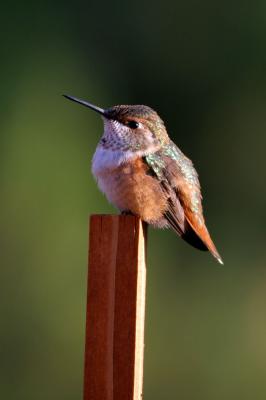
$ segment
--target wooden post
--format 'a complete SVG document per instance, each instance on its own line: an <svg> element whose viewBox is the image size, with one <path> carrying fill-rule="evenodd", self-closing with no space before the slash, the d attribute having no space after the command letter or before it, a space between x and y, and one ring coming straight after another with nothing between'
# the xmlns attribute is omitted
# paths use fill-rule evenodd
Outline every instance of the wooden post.
<svg viewBox="0 0 266 400"><path fill-rule="evenodd" d="M84 382L84 400L140 400L142 395L143 367L145 303L146 271L145 261L146 245L146 226L138 217L130 216L92 215L90 221L89 259L86 334Z"/></svg>

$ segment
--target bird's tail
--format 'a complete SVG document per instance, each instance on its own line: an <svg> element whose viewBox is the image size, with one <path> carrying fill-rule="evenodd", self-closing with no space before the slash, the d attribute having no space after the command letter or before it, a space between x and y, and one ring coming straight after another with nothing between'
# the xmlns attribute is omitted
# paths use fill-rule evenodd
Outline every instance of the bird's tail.
<svg viewBox="0 0 266 400"><path fill-rule="evenodd" d="M211 238L207 228L205 224L200 225L194 222L192 217L191 219L186 216L186 218L188 222L188 228L182 236L184 240L185 240L193 246L201 250L209 250L211 254L215 257L220 264L223 264L223 261L218 251Z"/></svg>

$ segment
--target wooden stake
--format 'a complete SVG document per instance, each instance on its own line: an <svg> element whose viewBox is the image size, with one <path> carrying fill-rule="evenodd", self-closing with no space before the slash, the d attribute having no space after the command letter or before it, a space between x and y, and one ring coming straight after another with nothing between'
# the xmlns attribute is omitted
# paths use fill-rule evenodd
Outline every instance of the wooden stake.
<svg viewBox="0 0 266 400"><path fill-rule="evenodd" d="M142 393L143 369L144 335L145 301L146 273L145 259L146 247L146 226L139 218L131 216L92 215L90 221L89 265L85 356L84 387L84 400L140 400Z"/></svg>

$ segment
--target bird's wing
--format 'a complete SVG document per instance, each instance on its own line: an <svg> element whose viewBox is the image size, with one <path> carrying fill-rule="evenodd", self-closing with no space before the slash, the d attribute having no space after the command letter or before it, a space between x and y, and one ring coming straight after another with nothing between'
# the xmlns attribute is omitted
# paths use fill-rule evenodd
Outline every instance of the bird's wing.
<svg viewBox="0 0 266 400"><path fill-rule="evenodd" d="M168 208L165 214L165 217L172 228L188 242L195 247L204 250L209 249L216 258L221 259L211 239L208 231L205 225L202 208L202 200L200 186L197 173L192 163L172 141L168 145L164 146L156 153L146 156L145 160L160 181L161 185L168 196Z"/></svg>
<svg viewBox="0 0 266 400"><path fill-rule="evenodd" d="M168 199L168 206L167 210L164 215L172 229L180 236L184 235L186 230L185 225L185 216L183 208L178 198L166 180L162 180L160 183L162 188L166 195Z"/></svg>
<svg viewBox="0 0 266 400"><path fill-rule="evenodd" d="M176 193L174 189L171 185L171 181L167 177L166 170L167 172L167 166L170 160L169 158L160 151L143 157L144 162L148 165L149 168L148 173L160 182L161 188L165 195L167 199L167 209L164 215L168 223L177 234L181 236L185 235L185 217L184 210Z"/></svg>

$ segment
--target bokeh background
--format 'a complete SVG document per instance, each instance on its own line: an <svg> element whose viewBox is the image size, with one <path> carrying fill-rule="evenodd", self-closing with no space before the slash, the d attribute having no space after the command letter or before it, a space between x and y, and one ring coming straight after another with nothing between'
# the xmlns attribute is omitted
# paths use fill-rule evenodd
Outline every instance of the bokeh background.
<svg viewBox="0 0 266 400"><path fill-rule="evenodd" d="M82 398L88 223L89 213L115 213L97 188L90 171L90 161L102 131L102 122L96 114L61 97L65 92L88 100L103 107L124 103L149 105L159 111L173 139L192 160L200 173L207 223L226 265L220 267L209 254L196 251L169 231L149 231L144 398L155 400L260 400L266 398L266 265L265 233L266 171L265 165L266 133L266 2L193 0L183 1L74 1L49 0L36 2L15 0L1 5L0 177L0 217L1 266L0 271L0 398L12 400L70 400Z"/></svg>

